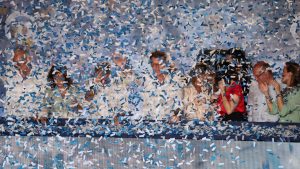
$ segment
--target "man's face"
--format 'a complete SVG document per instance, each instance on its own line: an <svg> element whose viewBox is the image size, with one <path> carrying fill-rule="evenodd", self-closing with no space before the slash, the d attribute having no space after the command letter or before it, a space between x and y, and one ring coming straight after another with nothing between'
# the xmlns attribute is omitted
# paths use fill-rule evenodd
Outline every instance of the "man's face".
<svg viewBox="0 0 300 169"><path fill-rule="evenodd" d="M162 58L156 57L158 58L153 57L152 59L151 57L152 64L151 65L154 71L156 72L160 72L161 69L165 68L165 62Z"/></svg>
<svg viewBox="0 0 300 169"><path fill-rule="evenodd" d="M155 64L160 64L160 63L162 59L161 59L158 57L154 57L152 58L151 59L152 63Z"/></svg>
<svg viewBox="0 0 300 169"><path fill-rule="evenodd" d="M17 63L16 64L17 69L18 67L19 72L24 79L30 74L31 70L30 66L28 65L30 65L31 57L27 55L26 55L25 51L21 50L17 50L15 53L14 57L13 58L13 62Z"/></svg>
<svg viewBox="0 0 300 169"><path fill-rule="evenodd" d="M256 80L260 83L265 82L269 82L273 77L272 73L267 69L265 69L262 67L258 67L253 70L253 74Z"/></svg>
<svg viewBox="0 0 300 169"><path fill-rule="evenodd" d="M116 65L122 69L124 69L127 61L127 58L126 57L122 57L120 54L116 53L115 53L113 57L113 60Z"/></svg>

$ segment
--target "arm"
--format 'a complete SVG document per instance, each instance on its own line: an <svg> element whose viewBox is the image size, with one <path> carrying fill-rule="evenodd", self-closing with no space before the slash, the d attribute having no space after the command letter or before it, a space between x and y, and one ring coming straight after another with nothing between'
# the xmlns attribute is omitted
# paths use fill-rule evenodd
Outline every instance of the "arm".
<svg viewBox="0 0 300 169"><path fill-rule="evenodd" d="M67 104L70 104L70 106L74 111L78 113L82 113L83 111L82 103L85 98L85 95L78 90L78 86L73 86L68 89L69 91L70 89L69 93L70 91L71 98L70 102Z"/></svg>
<svg viewBox="0 0 300 169"><path fill-rule="evenodd" d="M275 102L273 105L273 112L276 113L280 113L278 114L282 117L289 115L287 114L291 114L295 112L300 112L300 100L299 102L300 94L300 90L299 90L295 93L291 94L287 97L287 101L286 104L284 104L281 110L280 110Z"/></svg>
<svg viewBox="0 0 300 169"><path fill-rule="evenodd" d="M277 105L280 112L281 110L282 112L283 107L284 103L283 105L283 97L281 93L281 88L279 83L275 80L274 81L273 79L272 84L276 92Z"/></svg>
<svg viewBox="0 0 300 169"><path fill-rule="evenodd" d="M278 114L273 112L275 111L272 111L275 109L273 107L274 105L272 101L273 101L271 95L270 97L269 93L266 93L265 95L264 93L266 101L269 112L271 114ZM276 106L277 108L277 105Z"/></svg>
<svg viewBox="0 0 300 169"><path fill-rule="evenodd" d="M269 114L278 114L273 111L274 107L272 101L273 101L272 98L269 93L269 89L268 85L264 82L260 83L258 83L259 89L264 95L265 97L269 112ZM277 108L277 105L276 106Z"/></svg>
<svg viewBox="0 0 300 169"><path fill-rule="evenodd" d="M226 96L225 98L225 93L222 94L222 99L223 105L225 109L227 114L229 114L233 113L234 110L238 104L240 100L239 96L235 94L233 94L230 100L227 100Z"/></svg>
<svg viewBox="0 0 300 169"><path fill-rule="evenodd" d="M259 83L259 88L264 95L265 95L266 101L269 111L269 113L274 115L281 111L282 111L284 105L283 102L283 98L281 93L281 89L280 85L277 81L273 80L271 83L271 84L275 89L276 95L276 102L273 102L273 100L269 93L269 89L267 84L265 83Z"/></svg>
<svg viewBox="0 0 300 169"><path fill-rule="evenodd" d="M234 110L238 104L240 100L240 98L237 94L233 94L232 93L231 98L229 101L226 97L226 92L225 83L223 79L221 82L219 82L218 86L221 91L222 103L225 109L227 114L231 114Z"/></svg>

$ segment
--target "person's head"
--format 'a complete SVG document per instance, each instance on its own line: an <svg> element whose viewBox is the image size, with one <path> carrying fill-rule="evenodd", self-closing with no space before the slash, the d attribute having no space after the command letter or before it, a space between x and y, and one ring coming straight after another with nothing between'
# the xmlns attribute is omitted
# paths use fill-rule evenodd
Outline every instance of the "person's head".
<svg viewBox="0 0 300 169"><path fill-rule="evenodd" d="M14 13L7 17L9 17L10 18L5 25L5 28L7 32L6 37L13 43L23 45L29 47L31 47L33 42L32 39L33 32L31 28L33 28L33 24L30 17L25 13L21 12L17 13Z"/></svg>
<svg viewBox="0 0 300 169"><path fill-rule="evenodd" d="M48 74L48 75L47 79L51 88L60 87L65 87L69 88L72 84L72 82L71 78L68 77L67 70L66 66L59 66L53 65L50 70Z"/></svg>
<svg viewBox="0 0 300 169"><path fill-rule="evenodd" d="M230 62L235 61L238 63L240 63L246 60L245 52L239 49L232 48L230 49L225 52L226 60Z"/></svg>
<svg viewBox="0 0 300 169"><path fill-rule="evenodd" d="M237 72L237 67L235 66L228 66L227 69L218 70L218 72L216 72L215 81L215 87L217 87L219 83L224 83L224 85L230 85L234 82L238 83L240 82L239 75L238 70Z"/></svg>
<svg viewBox="0 0 300 169"><path fill-rule="evenodd" d="M167 60L167 56L165 52L157 51L153 52L152 51L150 58L152 66L153 65L158 65L166 62Z"/></svg>
<svg viewBox="0 0 300 169"><path fill-rule="evenodd" d="M287 86L291 87L295 86L300 85L300 68L299 64L292 62L286 62L283 70L282 79L282 83L287 84Z"/></svg>
<svg viewBox="0 0 300 169"><path fill-rule="evenodd" d="M169 60L166 53L164 52L159 51L155 51L154 53L153 51L150 57L151 66L153 70L158 76L162 76L164 74L168 74L169 72L173 72L177 71L177 69L174 63L169 62Z"/></svg>
<svg viewBox="0 0 300 169"><path fill-rule="evenodd" d="M25 50L21 49L16 49L14 52L13 61L18 70L20 74L23 78L24 79L29 75L31 71L31 66L32 68L30 61L31 63L31 58L27 53Z"/></svg>
<svg viewBox="0 0 300 169"><path fill-rule="evenodd" d="M191 78L191 82L192 84L198 92L204 92L204 91L208 92L212 90L213 90L214 83L215 77L215 73L212 69L211 66L206 64L202 62L200 62L194 67L190 73Z"/></svg>
<svg viewBox="0 0 300 169"><path fill-rule="evenodd" d="M95 68L95 79L97 83L101 83L103 85L109 83L110 81L109 76L110 78L111 72L110 68L111 66L109 62L101 62L103 63L99 63Z"/></svg>
<svg viewBox="0 0 300 169"><path fill-rule="evenodd" d="M264 82L266 82L268 84L273 80L274 80L273 74L269 64L263 61L260 61L256 63L253 67L253 74L255 78L259 83Z"/></svg>

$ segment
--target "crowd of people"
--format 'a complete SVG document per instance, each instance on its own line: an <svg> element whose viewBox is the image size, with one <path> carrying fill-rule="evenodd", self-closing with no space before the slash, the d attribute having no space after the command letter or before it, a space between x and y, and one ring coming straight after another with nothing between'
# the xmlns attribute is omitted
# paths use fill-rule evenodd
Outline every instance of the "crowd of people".
<svg viewBox="0 0 300 169"><path fill-rule="evenodd" d="M142 72L137 72L133 69L129 59L117 53L112 55L112 62L102 61L95 66L93 75L81 84L75 83L66 66L56 63L51 65L50 70L44 74L45 79L39 81L31 76L32 70L31 57L26 50L21 48L14 51L11 61L19 74L8 76L7 82L12 84L6 86L22 86L16 91L13 87L6 89L6 97L4 103L5 114L23 117L34 117L45 120L52 117L63 118L101 118L112 117L117 125L122 117L135 120L142 119L153 119L160 120L165 119L174 124L182 120L190 120L197 119L203 121L217 120L222 121L270 121L291 122L300 122L300 65L291 61L284 64L281 82L274 78L270 64L263 61L259 61L253 65L247 60L244 52L238 49L220 50L211 50L199 55L198 62L187 75L179 71L166 53L161 51L154 51L149 58L149 63L144 63ZM28 94L28 90L33 91Z"/></svg>

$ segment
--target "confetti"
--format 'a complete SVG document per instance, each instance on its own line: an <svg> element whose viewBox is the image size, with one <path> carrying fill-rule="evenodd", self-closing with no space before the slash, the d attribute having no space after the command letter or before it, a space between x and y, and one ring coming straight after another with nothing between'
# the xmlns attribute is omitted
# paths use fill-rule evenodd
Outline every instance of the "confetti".
<svg viewBox="0 0 300 169"><path fill-rule="evenodd" d="M250 164L250 159L242 155L243 151L247 152L249 147L260 152L257 156L269 153L278 154L280 162L275 159L257 159L255 168L283 168L288 160L275 148L284 147L286 142L299 142L299 125L292 126L279 123L264 123L282 121L282 117L268 114L265 97L260 92L253 74L252 66L258 61L264 60L268 62L276 80L280 81L285 61L292 61L299 64L299 1L254 2L215 2L208 0L201 3L167 1L163 3L148 0L138 1L79 1L30 1L11 0L0 2L0 17L2 25L0 40L0 111L1 119L0 128L1 134L12 138L3 138L2 161L2 168L83 168L87 166L95 168L154 168L198 167L213 168L209 165L227 168L240 168L243 163ZM248 114L248 122L218 122L221 117L214 105L217 100L210 95L214 93L214 85L209 83L209 79L201 77L199 83L205 86L199 95L193 85L195 74L207 76L211 71L206 71L202 74L194 70L199 61L219 70L218 74L227 73L234 67L238 67L240 83ZM103 159L95 159L92 154L99 152L89 150L91 145L97 147L102 154ZM151 60L150 56L156 51L162 52L166 59ZM276 147L261 147L261 141L280 142ZM49 73L53 65L57 69L53 72L54 80ZM8 141L13 138L21 138L17 143ZM238 59L228 57L227 53L235 55ZM200 158L194 154L205 151ZM36 155L37 151L42 151L44 155ZM169 151L172 155L170 159L166 159ZM230 94L229 99L234 100L234 95ZM235 76L229 76L223 79L228 80ZM51 154L53 159L44 158ZM54 83L61 78L61 84ZM118 148L117 153L111 148ZM231 63L223 62L232 59ZM286 92L292 96L294 92ZM292 147L285 150L292 151ZM12 147L18 150L11 151Z"/></svg>

